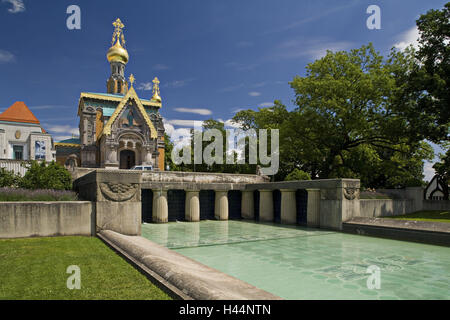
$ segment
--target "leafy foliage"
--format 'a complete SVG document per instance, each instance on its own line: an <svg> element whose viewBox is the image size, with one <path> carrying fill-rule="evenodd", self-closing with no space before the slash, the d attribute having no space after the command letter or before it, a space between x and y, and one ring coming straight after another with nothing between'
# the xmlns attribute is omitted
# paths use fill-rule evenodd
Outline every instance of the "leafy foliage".
<svg viewBox="0 0 450 320"><path fill-rule="evenodd" d="M296 167L293 171L286 176L285 181L289 181L306 180L311 180L311 178L309 174L297 168Z"/></svg>
<svg viewBox="0 0 450 320"><path fill-rule="evenodd" d="M420 35L418 52L411 48L403 52L396 53L397 61L401 61L400 54L408 57L402 64L400 69L408 69L407 73L397 79L400 89L397 104L399 112L405 116L416 133L427 139L436 143L443 141L449 141L450 137L450 37L450 2L441 10L431 10L421 16L416 22Z"/></svg>
<svg viewBox="0 0 450 320"><path fill-rule="evenodd" d="M69 171L62 166L53 161L50 164L46 165L45 162L39 163L37 161L33 161L29 166L27 171L23 178L18 183L19 187L27 189L43 189L66 190L70 190L72 187L72 179Z"/></svg>
<svg viewBox="0 0 450 320"><path fill-rule="evenodd" d="M422 138L412 130L407 119L399 113L395 105L398 101L399 92L403 92L397 79L406 75L409 70L404 66L412 63L406 55L393 56L385 60L370 44L347 52L328 52L326 56L308 65L305 77L297 77L290 83L295 92L297 108L290 112L280 101L275 101L273 107L238 112L233 119L245 128L280 128L280 170L276 177L280 181L296 168L308 173L313 178L360 178L364 187L396 187L422 185L423 160L433 158L432 149L427 143L421 142Z"/></svg>
<svg viewBox="0 0 450 320"><path fill-rule="evenodd" d="M0 168L0 187L13 187L17 186L21 178L21 176L14 173L14 172L6 170L5 168Z"/></svg>

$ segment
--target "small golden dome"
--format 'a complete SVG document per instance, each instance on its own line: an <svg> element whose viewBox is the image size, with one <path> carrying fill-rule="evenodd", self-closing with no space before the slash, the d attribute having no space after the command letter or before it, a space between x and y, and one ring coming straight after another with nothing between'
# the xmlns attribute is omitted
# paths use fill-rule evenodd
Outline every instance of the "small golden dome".
<svg viewBox="0 0 450 320"><path fill-rule="evenodd" d="M118 38L115 44L115 45L110 48L107 53L107 59L110 63L113 62L121 62L125 64L127 64L129 57L127 50L124 48L122 46L119 39Z"/></svg>

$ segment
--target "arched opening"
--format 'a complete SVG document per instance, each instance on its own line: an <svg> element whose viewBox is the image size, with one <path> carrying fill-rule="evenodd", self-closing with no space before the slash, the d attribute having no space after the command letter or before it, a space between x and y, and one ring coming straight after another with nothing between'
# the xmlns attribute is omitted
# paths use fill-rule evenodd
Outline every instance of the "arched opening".
<svg viewBox="0 0 450 320"><path fill-rule="evenodd" d="M184 190L168 190L167 196L168 208L168 221L184 221L185 219L185 199L186 195Z"/></svg>
<svg viewBox="0 0 450 320"><path fill-rule="evenodd" d="M259 190L255 190L254 193L254 217L256 221L259 221L259 208L260 194Z"/></svg>
<svg viewBox="0 0 450 320"><path fill-rule="evenodd" d="M142 222L146 222L147 223L152 222L152 215L153 195L153 191L150 189L142 189L141 194L141 198L142 208L141 206L142 214Z"/></svg>
<svg viewBox="0 0 450 320"><path fill-rule="evenodd" d="M274 189L272 194L273 196L274 214L274 222L279 223L281 222L281 191L277 189L275 191Z"/></svg>
<svg viewBox="0 0 450 320"><path fill-rule="evenodd" d="M200 212L200 219L203 220L214 220L215 218L215 214L214 210L215 204L215 191L213 190L202 190L199 192Z"/></svg>
<svg viewBox="0 0 450 320"><path fill-rule="evenodd" d="M129 169L135 165L135 160L136 162L135 156L135 152L131 150L124 150L120 151L120 169Z"/></svg>
<svg viewBox="0 0 450 320"><path fill-rule="evenodd" d="M242 219L241 214L241 207L242 195L240 190L229 190L228 193L228 203L229 219Z"/></svg>
<svg viewBox="0 0 450 320"><path fill-rule="evenodd" d="M307 223L307 209L308 195L307 190L303 189L298 189L296 192L296 198L297 218L297 224L304 225L308 224Z"/></svg>

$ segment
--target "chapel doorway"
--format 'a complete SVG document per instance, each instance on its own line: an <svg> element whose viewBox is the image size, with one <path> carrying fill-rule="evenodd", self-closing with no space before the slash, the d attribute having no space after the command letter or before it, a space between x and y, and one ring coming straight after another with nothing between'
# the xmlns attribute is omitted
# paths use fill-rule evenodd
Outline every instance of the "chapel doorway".
<svg viewBox="0 0 450 320"><path fill-rule="evenodd" d="M120 169L129 169L135 166L135 154L133 151L129 150L122 150L120 153Z"/></svg>

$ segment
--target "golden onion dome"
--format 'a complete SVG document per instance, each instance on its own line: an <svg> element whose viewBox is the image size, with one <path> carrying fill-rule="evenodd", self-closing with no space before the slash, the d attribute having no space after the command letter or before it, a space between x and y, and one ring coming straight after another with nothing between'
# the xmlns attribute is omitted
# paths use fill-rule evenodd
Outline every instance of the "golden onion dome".
<svg viewBox="0 0 450 320"><path fill-rule="evenodd" d="M122 46L119 39L118 38L115 44L115 45L110 48L107 53L107 59L110 63L113 62L120 62L126 64L128 63L129 57L127 50L124 48Z"/></svg>

